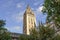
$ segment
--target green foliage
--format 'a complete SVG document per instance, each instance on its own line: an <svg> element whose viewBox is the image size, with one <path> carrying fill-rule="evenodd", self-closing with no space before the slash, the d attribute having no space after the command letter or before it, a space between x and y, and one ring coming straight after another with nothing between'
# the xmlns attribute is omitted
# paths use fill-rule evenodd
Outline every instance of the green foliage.
<svg viewBox="0 0 60 40"><path fill-rule="evenodd" d="M60 40L60 35L56 35L52 40Z"/></svg>
<svg viewBox="0 0 60 40"><path fill-rule="evenodd" d="M19 40L30 40L30 36L28 35L23 35L25 34L21 35L20 34Z"/></svg>
<svg viewBox="0 0 60 40"><path fill-rule="evenodd" d="M0 20L0 27L1 27L5 25L5 21L4 20Z"/></svg>
<svg viewBox="0 0 60 40"><path fill-rule="evenodd" d="M55 26L59 28L60 26L60 0L44 0L44 5L43 12L47 14L47 18L48 22L49 22L53 21L55 25Z"/></svg>
<svg viewBox="0 0 60 40"><path fill-rule="evenodd" d="M47 40L52 38L55 34L55 30L51 28L42 26L42 28L41 26L39 30L40 38L42 40Z"/></svg>
<svg viewBox="0 0 60 40"><path fill-rule="evenodd" d="M45 27L44 25L40 25L39 24L38 29L32 29L31 33L32 39L37 40L48 40L52 39L55 34L55 30L49 27Z"/></svg>
<svg viewBox="0 0 60 40"><path fill-rule="evenodd" d="M0 35L0 40L11 40L10 34L7 32L8 33L5 32L1 34Z"/></svg>
<svg viewBox="0 0 60 40"><path fill-rule="evenodd" d="M31 34L30 32L31 40L38 40L38 36L39 36L38 30L34 29L32 29L30 30Z"/></svg>
<svg viewBox="0 0 60 40"><path fill-rule="evenodd" d="M22 35L20 35L20 39L18 40L27 40L26 36Z"/></svg>
<svg viewBox="0 0 60 40"><path fill-rule="evenodd" d="M5 21L1 20L0 21L0 40L11 40L10 33L8 33L8 31L5 27L4 29Z"/></svg>
<svg viewBox="0 0 60 40"><path fill-rule="evenodd" d="M51 28L48 26L45 27L44 25L40 25L36 28L38 29L31 29L30 33L31 31L30 35L20 35L19 40L60 40L60 36L58 35L55 36L56 32L55 34L56 31L52 28Z"/></svg>

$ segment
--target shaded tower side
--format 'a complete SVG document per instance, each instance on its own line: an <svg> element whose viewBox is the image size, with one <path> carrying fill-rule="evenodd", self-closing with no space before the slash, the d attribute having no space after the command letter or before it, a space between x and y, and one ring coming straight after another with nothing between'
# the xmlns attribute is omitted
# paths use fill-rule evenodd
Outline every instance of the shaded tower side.
<svg viewBox="0 0 60 40"><path fill-rule="evenodd" d="M26 34L27 34L27 22L26 18L27 20L27 16L24 12L23 19L23 33Z"/></svg>

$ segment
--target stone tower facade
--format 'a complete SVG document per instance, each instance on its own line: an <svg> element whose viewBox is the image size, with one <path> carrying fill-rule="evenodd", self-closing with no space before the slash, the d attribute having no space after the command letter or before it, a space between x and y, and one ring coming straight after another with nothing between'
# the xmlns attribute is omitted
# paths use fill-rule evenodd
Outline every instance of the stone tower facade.
<svg viewBox="0 0 60 40"><path fill-rule="evenodd" d="M33 12L29 6L27 6L27 8L23 16L23 33L29 35L30 35L30 30L33 28L35 28L35 25L36 21L35 16Z"/></svg>

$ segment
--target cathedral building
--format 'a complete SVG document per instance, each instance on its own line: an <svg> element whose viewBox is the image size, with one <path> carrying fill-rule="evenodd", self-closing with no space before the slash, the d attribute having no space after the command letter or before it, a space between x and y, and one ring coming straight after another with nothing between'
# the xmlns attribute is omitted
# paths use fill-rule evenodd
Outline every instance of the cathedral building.
<svg viewBox="0 0 60 40"><path fill-rule="evenodd" d="M23 16L23 34L17 33L10 33L10 34L12 38L12 40L18 40L21 34L22 35L30 35L30 30L34 28L35 28L36 24L35 26L36 21L34 13L28 5L26 9L26 10Z"/></svg>
<svg viewBox="0 0 60 40"><path fill-rule="evenodd" d="M35 28L35 25L36 21L34 13L29 6L30 5L28 5L26 10L23 16L23 33L29 35L30 35L30 30L33 28Z"/></svg>

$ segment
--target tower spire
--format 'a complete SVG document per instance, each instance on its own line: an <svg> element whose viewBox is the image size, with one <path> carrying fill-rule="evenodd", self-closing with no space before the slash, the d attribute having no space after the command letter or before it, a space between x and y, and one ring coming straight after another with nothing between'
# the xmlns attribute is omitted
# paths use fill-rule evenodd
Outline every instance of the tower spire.
<svg viewBox="0 0 60 40"><path fill-rule="evenodd" d="M31 9L28 3L27 8L28 9L26 10L31 11Z"/></svg>
<svg viewBox="0 0 60 40"><path fill-rule="evenodd" d="M27 6L27 9L30 8L29 3Z"/></svg>
<svg viewBox="0 0 60 40"><path fill-rule="evenodd" d="M26 12L27 13L33 14L33 12L30 7L28 3L25 13Z"/></svg>

